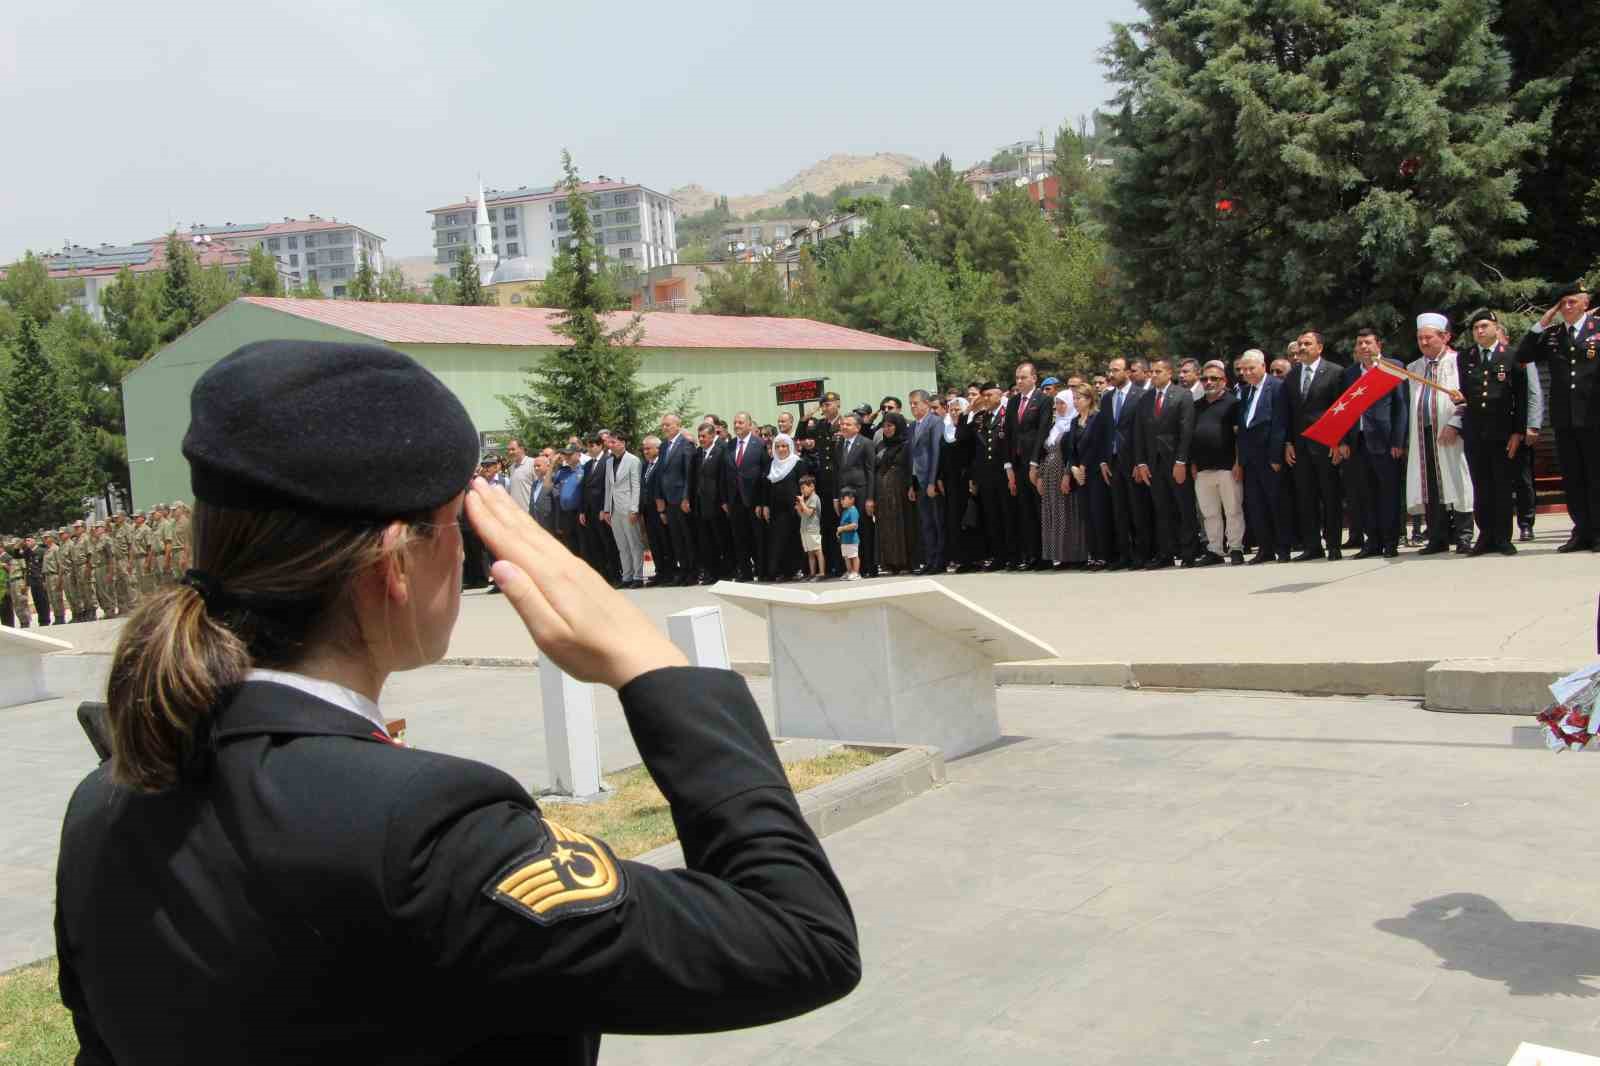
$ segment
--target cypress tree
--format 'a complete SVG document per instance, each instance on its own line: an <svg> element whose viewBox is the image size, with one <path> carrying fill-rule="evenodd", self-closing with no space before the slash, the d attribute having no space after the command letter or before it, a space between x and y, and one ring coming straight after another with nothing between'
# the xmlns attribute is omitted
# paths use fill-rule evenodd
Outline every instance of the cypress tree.
<svg viewBox="0 0 1600 1066"><path fill-rule="evenodd" d="M1406 331L1418 309L1455 311L1479 304L1510 306L1538 295L1538 279L1510 277L1514 261L1531 247L1522 232L1530 213L1518 194L1519 169L1541 153L1549 132L1548 83L1532 83L1512 95L1508 52L1492 30L1498 0L1302 0L1241 4L1228 0L1141 0L1145 21L1115 26L1103 58L1120 89L1112 122L1123 154L1111 181L1107 229L1131 293L1184 351L1230 357L1253 343L1274 346L1308 326L1343 334L1366 322L1391 333Z"/></svg>
<svg viewBox="0 0 1600 1066"><path fill-rule="evenodd" d="M467 247L463 247L458 256L454 270L455 298L454 302L459 305L474 306L485 304L485 295L477 269L470 251Z"/></svg>
<svg viewBox="0 0 1600 1066"><path fill-rule="evenodd" d="M199 264L194 252L174 231L166 238L161 306L163 319L163 342L171 341L185 332L200 319Z"/></svg>

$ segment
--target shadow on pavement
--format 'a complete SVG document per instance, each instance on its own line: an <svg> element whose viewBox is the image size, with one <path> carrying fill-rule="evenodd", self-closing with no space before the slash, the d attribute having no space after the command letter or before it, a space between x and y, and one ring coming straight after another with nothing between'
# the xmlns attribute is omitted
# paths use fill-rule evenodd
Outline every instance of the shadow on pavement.
<svg viewBox="0 0 1600 1066"><path fill-rule="evenodd" d="M1381 919L1373 924L1378 930L1418 941L1440 957L1443 969L1461 971L1485 980L1502 982L1512 995L1592 997L1600 996L1600 990L1584 984L1582 978L1600 975L1600 930L1571 924L1517 921L1490 898L1472 893L1453 893L1417 902L1406 917Z"/></svg>

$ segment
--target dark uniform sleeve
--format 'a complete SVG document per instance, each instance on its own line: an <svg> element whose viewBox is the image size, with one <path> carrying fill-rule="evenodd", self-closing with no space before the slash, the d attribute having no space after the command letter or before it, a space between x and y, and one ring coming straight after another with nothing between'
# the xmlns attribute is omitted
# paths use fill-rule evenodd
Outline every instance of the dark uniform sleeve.
<svg viewBox="0 0 1600 1066"><path fill-rule="evenodd" d="M394 817L386 852L390 907L399 931L422 952L418 961L487 1012L486 1024L641 1033L705 1032L764 1023L803 1013L847 994L861 977L856 932L848 902L816 838L804 821L744 679L729 671L675 668L650 672L618 693L640 754L670 804L688 869L670 872L616 859L605 845L544 818L526 794L490 794L441 770L425 772Z"/></svg>
<svg viewBox="0 0 1600 1066"><path fill-rule="evenodd" d="M74 959L74 952L66 936L60 904L61 894L58 886L54 925L58 964L58 990L62 1004L71 1013L79 1050L74 1060L75 1066L114 1066L114 1060L103 1040L90 1013L87 1000L78 979Z"/></svg>

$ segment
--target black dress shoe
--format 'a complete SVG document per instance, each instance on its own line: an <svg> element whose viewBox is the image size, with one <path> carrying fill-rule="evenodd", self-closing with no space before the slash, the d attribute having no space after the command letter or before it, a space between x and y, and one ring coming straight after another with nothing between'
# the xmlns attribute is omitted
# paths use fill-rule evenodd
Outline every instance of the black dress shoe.
<svg viewBox="0 0 1600 1066"><path fill-rule="evenodd" d="M1458 554L1470 554L1473 547L1472 541L1468 540L1463 540L1456 544L1455 549Z"/></svg>
<svg viewBox="0 0 1600 1066"><path fill-rule="evenodd" d="M1328 551L1325 558L1329 561L1338 561L1342 559L1342 554L1340 550L1336 548Z"/></svg>
<svg viewBox="0 0 1600 1066"><path fill-rule="evenodd" d="M1033 561L1029 567L1032 571L1039 572L1050 570L1053 564L1047 559L1042 558Z"/></svg>
<svg viewBox="0 0 1600 1066"><path fill-rule="evenodd" d="M1295 562L1315 561L1319 561L1325 558L1324 554L1320 551L1308 550L1293 558Z"/></svg>
<svg viewBox="0 0 1600 1066"><path fill-rule="evenodd" d="M1247 561L1247 565L1259 565L1274 562L1275 556L1265 552L1260 552Z"/></svg>
<svg viewBox="0 0 1600 1066"><path fill-rule="evenodd" d="M1379 557L1381 553L1379 549L1372 545L1368 545L1363 547L1352 557L1356 560L1362 560L1372 558Z"/></svg>
<svg viewBox="0 0 1600 1066"><path fill-rule="evenodd" d="M1281 553L1276 556L1278 563L1290 563L1292 560L1290 553Z"/></svg>
<svg viewBox="0 0 1600 1066"><path fill-rule="evenodd" d="M1519 533L1519 540L1523 542L1531 542L1535 539L1532 526L1521 526Z"/></svg>
<svg viewBox="0 0 1600 1066"><path fill-rule="evenodd" d="M1088 572L1100 572L1107 569L1107 564L1101 560L1090 560L1087 564L1085 568Z"/></svg>
<svg viewBox="0 0 1600 1066"><path fill-rule="evenodd" d="M968 574L977 572L981 569L977 564L965 563L956 567L955 573L960 574Z"/></svg>
<svg viewBox="0 0 1600 1066"><path fill-rule="evenodd" d="M1352 537L1345 540L1341 547L1343 549L1360 549L1364 547L1364 543L1362 538L1356 538Z"/></svg>
<svg viewBox="0 0 1600 1066"><path fill-rule="evenodd" d="M1477 543L1467 554L1474 557L1485 555L1497 551L1497 547L1490 542L1485 538L1480 538Z"/></svg>
<svg viewBox="0 0 1600 1066"><path fill-rule="evenodd" d="M1233 565L1243 565L1245 562L1244 554L1242 550L1235 549L1229 553L1229 562Z"/></svg>
<svg viewBox="0 0 1600 1066"><path fill-rule="evenodd" d="M1556 551L1563 554L1583 550L1589 546L1576 538L1572 538L1557 548Z"/></svg>
<svg viewBox="0 0 1600 1066"><path fill-rule="evenodd" d="M1447 553L1451 550L1449 543L1431 543L1426 545L1417 552L1418 556L1423 556Z"/></svg>
<svg viewBox="0 0 1600 1066"><path fill-rule="evenodd" d="M1207 567L1221 565L1224 563L1223 557L1213 552L1208 551L1196 560L1194 565L1200 567Z"/></svg>
<svg viewBox="0 0 1600 1066"><path fill-rule="evenodd" d="M981 572L988 573L998 572L1007 568L995 561L991 561L984 564L979 568Z"/></svg>
<svg viewBox="0 0 1600 1066"><path fill-rule="evenodd" d="M1398 548L1394 545L1384 547L1381 553L1384 558L1398 558Z"/></svg>
<svg viewBox="0 0 1600 1066"><path fill-rule="evenodd" d="M1173 561L1169 558L1159 558L1151 560L1144 565L1143 570L1152 571L1173 568Z"/></svg>
<svg viewBox="0 0 1600 1066"><path fill-rule="evenodd" d="M1498 553L1504 556L1514 556L1518 554L1518 550L1513 544L1506 542L1497 549Z"/></svg>

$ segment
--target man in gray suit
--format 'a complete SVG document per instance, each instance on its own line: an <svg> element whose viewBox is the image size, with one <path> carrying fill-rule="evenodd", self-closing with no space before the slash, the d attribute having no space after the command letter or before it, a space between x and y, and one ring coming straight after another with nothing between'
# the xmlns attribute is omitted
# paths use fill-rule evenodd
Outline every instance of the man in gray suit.
<svg viewBox="0 0 1600 1066"><path fill-rule="evenodd" d="M627 440L621 432L613 432L608 439L608 454L597 460L605 463L605 502L600 518L610 529L618 550L621 574L620 587L634 589L643 588L643 527L639 510L641 495L641 466L639 458L626 450Z"/></svg>
<svg viewBox="0 0 1600 1066"><path fill-rule="evenodd" d="M873 442L861 433L861 417L853 413L842 417L840 424L840 435L835 444L836 491L848 487L853 490L859 515L860 573L865 577L875 575L875 507L876 485L875 451ZM837 497L834 504L836 514L843 512Z"/></svg>
<svg viewBox="0 0 1600 1066"><path fill-rule="evenodd" d="M924 563L915 572L921 574L941 574L945 569L943 497L938 493L938 475L941 449L943 442L943 419L932 412L929 394L919 388L909 394L910 407L914 420L911 445L911 464Z"/></svg>

